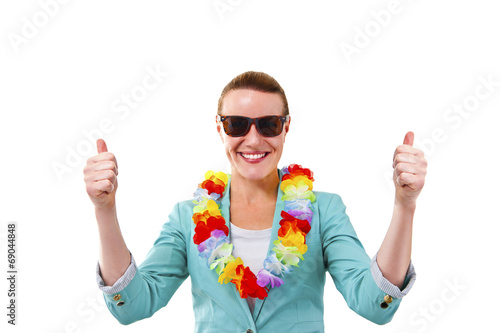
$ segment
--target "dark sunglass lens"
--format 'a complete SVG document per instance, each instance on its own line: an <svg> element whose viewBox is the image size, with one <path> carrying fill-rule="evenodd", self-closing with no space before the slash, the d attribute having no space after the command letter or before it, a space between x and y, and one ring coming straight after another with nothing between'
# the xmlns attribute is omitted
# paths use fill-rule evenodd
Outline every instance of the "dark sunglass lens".
<svg viewBox="0 0 500 333"><path fill-rule="evenodd" d="M281 119L277 116L270 116L268 117L264 117L259 119L258 123L260 130L261 134L266 137L273 137L279 135L282 131L282 124Z"/></svg>
<svg viewBox="0 0 500 333"><path fill-rule="evenodd" d="M241 117L236 116L232 116L225 119L224 124L225 133L231 136L240 136L244 135L248 127L248 119Z"/></svg>

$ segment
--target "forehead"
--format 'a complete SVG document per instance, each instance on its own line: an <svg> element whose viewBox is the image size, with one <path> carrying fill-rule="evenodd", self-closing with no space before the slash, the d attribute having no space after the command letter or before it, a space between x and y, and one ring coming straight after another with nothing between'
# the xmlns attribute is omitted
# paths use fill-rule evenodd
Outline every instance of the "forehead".
<svg viewBox="0 0 500 333"><path fill-rule="evenodd" d="M247 89L238 89L230 91L226 94L223 100L222 115L240 115L254 118L267 115L282 115L283 111L283 103L279 94L275 93L260 92L258 91Z"/></svg>

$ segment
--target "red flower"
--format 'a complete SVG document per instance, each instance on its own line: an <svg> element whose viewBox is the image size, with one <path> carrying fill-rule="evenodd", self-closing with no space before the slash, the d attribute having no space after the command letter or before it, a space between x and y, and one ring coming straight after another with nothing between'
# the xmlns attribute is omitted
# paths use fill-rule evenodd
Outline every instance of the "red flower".
<svg viewBox="0 0 500 333"><path fill-rule="evenodd" d="M261 299L261 300L267 297L267 288L259 286L257 283L257 279L254 273L250 269L249 267L245 267L241 265L237 267L237 273L239 274L243 273L242 279L233 279L232 281L236 286L242 298L247 298L248 296Z"/></svg>
<svg viewBox="0 0 500 333"><path fill-rule="evenodd" d="M199 186L202 188L207 189L209 195L213 193L218 193L222 198L222 196L224 192L224 186L218 185L214 182L211 180L206 180Z"/></svg>
<svg viewBox="0 0 500 333"><path fill-rule="evenodd" d="M282 210L281 215L283 219L280 222L281 227L278 231L278 237L284 237L288 232L290 228L295 232L299 231L305 236L310 231L311 227L307 220L298 219Z"/></svg>
<svg viewBox="0 0 500 333"><path fill-rule="evenodd" d="M288 168L288 170L289 174L285 174L283 177L282 181L298 176L302 175L307 177L308 178L312 181L314 181L313 174L311 170L306 168L302 168L302 166L295 164L291 164Z"/></svg>
<svg viewBox="0 0 500 333"><path fill-rule="evenodd" d="M196 225L195 230L195 234L193 238L194 243L198 245L210 237L213 230L223 230L227 237L229 230L225 223L225 219L221 216L210 216L205 224L202 220Z"/></svg>

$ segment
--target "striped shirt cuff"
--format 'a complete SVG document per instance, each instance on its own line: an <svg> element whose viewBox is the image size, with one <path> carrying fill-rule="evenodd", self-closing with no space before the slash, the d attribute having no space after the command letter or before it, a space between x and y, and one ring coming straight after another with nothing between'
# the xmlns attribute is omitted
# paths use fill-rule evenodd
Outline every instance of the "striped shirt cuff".
<svg viewBox="0 0 500 333"><path fill-rule="evenodd" d="M106 286L102 279L100 270L99 261L97 262L96 273L96 279L99 289L106 294L110 295L118 292L124 289L128 285L135 275L137 268L135 261L132 254L130 252L131 258L131 262L129 266L123 275L111 286Z"/></svg>
<svg viewBox="0 0 500 333"><path fill-rule="evenodd" d="M401 298L405 296L409 292L416 280L416 275L414 267L411 260L406 275L405 279L406 285L403 290L389 282L383 275L380 269L376 260L378 252L372 259L370 267L373 278L379 288L387 294L395 298Z"/></svg>

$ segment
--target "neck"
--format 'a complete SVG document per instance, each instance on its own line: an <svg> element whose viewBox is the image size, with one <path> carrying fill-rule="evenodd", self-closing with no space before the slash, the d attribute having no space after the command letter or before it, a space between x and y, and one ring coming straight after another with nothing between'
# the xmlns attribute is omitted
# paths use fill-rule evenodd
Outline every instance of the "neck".
<svg viewBox="0 0 500 333"><path fill-rule="evenodd" d="M251 205L262 200L276 200L276 198L279 182L280 181L277 169L276 172L271 174L265 178L260 180L251 180L243 178L238 172L233 172L231 176L231 193L230 191L231 200Z"/></svg>

